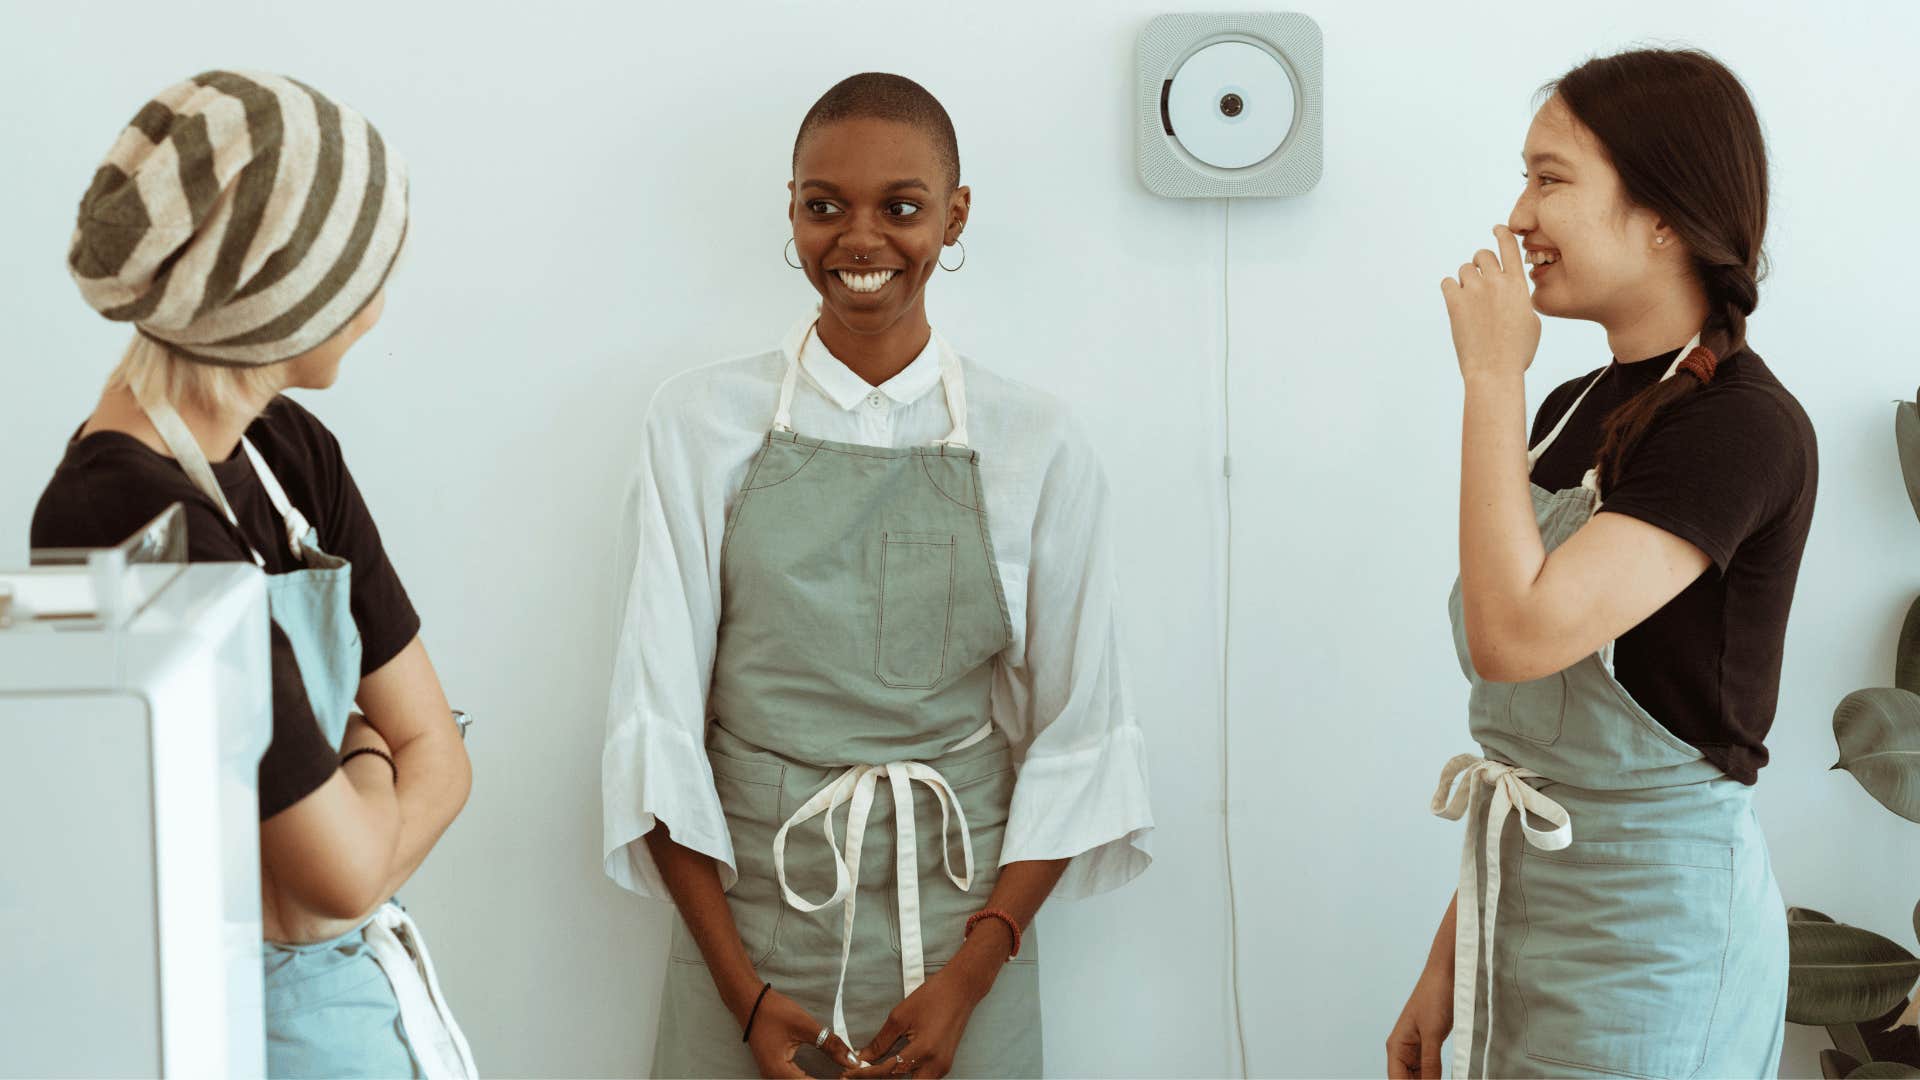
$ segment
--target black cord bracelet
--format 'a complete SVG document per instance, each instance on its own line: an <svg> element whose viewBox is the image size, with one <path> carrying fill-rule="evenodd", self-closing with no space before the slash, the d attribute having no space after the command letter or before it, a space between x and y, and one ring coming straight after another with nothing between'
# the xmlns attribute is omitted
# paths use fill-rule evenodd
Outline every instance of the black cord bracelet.
<svg viewBox="0 0 1920 1080"><path fill-rule="evenodd" d="M771 987L771 982L764 984L750 1013L742 1039L743 1044L748 1041L759 1009L766 995Z"/></svg>
<svg viewBox="0 0 1920 1080"><path fill-rule="evenodd" d="M387 763L392 773L393 780L397 785L397 766L389 753L374 747L368 746L355 749L343 755L338 763L343 768L347 762L360 755L364 754L377 756Z"/></svg>

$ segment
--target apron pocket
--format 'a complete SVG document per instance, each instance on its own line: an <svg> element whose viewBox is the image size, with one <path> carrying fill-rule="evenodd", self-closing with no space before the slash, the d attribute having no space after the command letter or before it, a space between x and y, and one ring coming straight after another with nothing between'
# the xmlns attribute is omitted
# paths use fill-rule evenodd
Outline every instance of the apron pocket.
<svg viewBox="0 0 1920 1080"><path fill-rule="evenodd" d="M1525 848L1519 885L1524 906L1520 925L1500 926L1499 941L1520 943L1512 973L1519 995L1496 1000L1498 1029L1523 1032L1526 1056L1541 1063L1569 1065L1632 1077L1688 1077L1701 1067L1719 1003L1731 925L1733 854L1730 845L1680 841L1580 842L1558 853ZM1512 1042L1496 1030L1495 1042Z"/></svg>
<svg viewBox="0 0 1920 1080"><path fill-rule="evenodd" d="M779 924L786 906L776 887L771 838L781 823L783 766L770 762L744 761L709 749L708 754L718 795L727 820L739 877L727 898L745 950L756 965L764 963L775 951ZM701 963L702 956L683 927L675 935L674 959Z"/></svg>
<svg viewBox="0 0 1920 1080"><path fill-rule="evenodd" d="M951 533L888 532L883 533L876 658L876 675L883 684L895 688L926 689L936 686L943 673L951 621L955 568L955 539Z"/></svg>
<svg viewBox="0 0 1920 1080"><path fill-rule="evenodd" d="M1556 673L1546 677L1515 684L1507 684L1507 691L1503 727L1522 738L1540 745L1551 745L1559 739L1563 727L1567 692L1565 673Z"/></svg>

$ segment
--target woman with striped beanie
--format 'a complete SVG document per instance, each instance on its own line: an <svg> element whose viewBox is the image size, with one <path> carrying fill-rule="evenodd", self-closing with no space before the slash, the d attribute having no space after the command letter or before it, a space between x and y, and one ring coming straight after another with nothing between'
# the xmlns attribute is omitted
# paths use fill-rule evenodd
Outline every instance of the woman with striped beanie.
<svg viewBox="0 0 1920 1080"><path fill-rule="evenodd" d="M364 118L302 83L273 75L213 70L167 89L145 105L116 140L81 201L68 266L85 299L107 318L132 324L134 337L96 407L73 439L37 507L31 533L35 548L113 545L174 502L186 505L191 561L252 561L269 575L273 738L259 766L267 1067L270 1076L473 1076L471 1053L440 992L420 933L393 897L465 803L471 770L442 688L419 636L420 623L331 431L281 391L330 387L345 353L381 316L384 283L404 242L408 216L405 168Z"/></svg>

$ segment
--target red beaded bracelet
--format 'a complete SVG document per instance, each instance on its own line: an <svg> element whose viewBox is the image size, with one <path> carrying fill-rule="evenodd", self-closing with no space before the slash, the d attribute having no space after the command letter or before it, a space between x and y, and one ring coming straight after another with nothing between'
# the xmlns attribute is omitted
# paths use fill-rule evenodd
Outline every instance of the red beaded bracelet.
<svg viewBox="0 0 1920 1080"><path fill-rule="evenodd" d="M1013 942L1010 958L1017 957L1021 948L1023 933L1016 920L1009 914L998 909L984 909L969 917L966 923L964 936L969 936L977 922L988 919L998 919L1007 926L1013 937Z"/></svg>

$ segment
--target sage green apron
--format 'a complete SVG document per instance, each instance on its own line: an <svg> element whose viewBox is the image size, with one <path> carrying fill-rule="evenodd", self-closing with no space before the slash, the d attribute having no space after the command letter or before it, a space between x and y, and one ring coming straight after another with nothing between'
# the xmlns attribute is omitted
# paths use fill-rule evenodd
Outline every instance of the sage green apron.
<svg viewBox="0 0 1920 1080"><path fill-rule="evenodd" d="M890 1010L951 958L994 884L1015 778L1010 746L989 719L993 659L1011 643L1011 625L987 530L977 453L967 447L965 389L960 360L940 342L941 377L954 432L937 444L896 449L832 442L796 434L789 419L804 344L789 359L773 424L730 511L721 552L722 612L710 696L707 748L740 873L727 898L743 942L761 977L859 1049L877 1033ZM656 1076L758 1076L736 1020L723 1004L683 920L675 928L653 1064ZM1042 1065L1036 940L1032 934L973 1013L952 1067L953 1076L1039 1076ZM797 1062L816 1076L839 1076L845 1066L808 1047Z"/></svg>
<svg viewBox="0 0 1920 1080"><path fill-rule="evenodd" d="M1458 898L1452 1076L1774 1077L1783 1045L1788 959L1785 913L1748 786L1729 777L1637 704L1611 671L1611 645L1554 675L1521 683L1490 683L1473 671L1457 582L1450 603L1457 655L1470 684L1470 730L1486 756L1458 755L1444 768L1432 808L1444 818L1468 817ZM1549 552L1575 534L1601 507L1593 471L1579 487L1557 492L1532 488L1537 523ZM1530 468L1557 438L1584 394L1528 458ZM1520 833L1505 830L1507 816L1520 810Z"/></svg>

